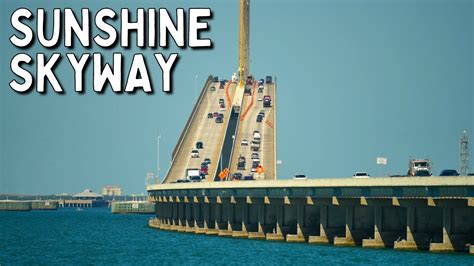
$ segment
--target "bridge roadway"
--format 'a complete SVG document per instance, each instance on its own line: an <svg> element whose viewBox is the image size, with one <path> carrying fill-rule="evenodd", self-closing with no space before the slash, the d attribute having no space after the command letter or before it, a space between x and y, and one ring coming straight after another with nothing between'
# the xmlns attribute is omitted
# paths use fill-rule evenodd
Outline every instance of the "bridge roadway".
<svg viewBox="0 0 474 266"><path fill-rule="evenodd" d="M171 183L186 177L186 170L192 168L200 169L201 164L205 158L209 158L212 162L209 166L207 180L211 180L214 178L221 149L224 139L225 132L230 116L231 108L228 103L227 94L232 97L235 90L235 84L227 84L221 90L219 82L212 82L208 80L203 92L199 98L197 103L196 110L191 114L190 123L184 130L182 142L177 144L176 154L172 161L171 166L167 173L163 183ZM224 123L216 123L214 118L208 118L208 113L215 113L213 112L224 113ZM191 158L191 151L195 148L198 141L203 142L203 149L199 149L199 158ZM219 105L219 99L224 99L226 107L225 111L221 111ZM211 86L216 89L211 91Z"/></svg>
<svg viewBox="0 0 474 266"><path fill-rule="evenodd" d="M304 180L268 180L166 184L148 185L149 200L156 203L156 218L149 221L149 225L155 228L203 234L294 242L305 242L313 244L332 244L338 246L361 246L369 248L381 248L386 247L404 250L457 251L474 253L474 221L474 176L460 176L456 177L378 177L365 179L343 178L310 179Z"/></svg>
<svg viewBox="0 0 474 266"><path fill-rule="evenodd" d="M264 84L264 90L259 94L258 87L255 83L251 91L252 93L244 96L241 113L239 127L233 151L230 169L230 173L241 173L243 176L250 175L252 166L252 160L251 156L253 152L251 148L251 143L253 139L253 132L258 130L261 134L261 141L260 148L256 153L259 155L260 163L265 170L263 176L254 175L255 179L276 180L276 166L275 162L276 154L276 147L275 110L276 106L275 91L275 87L274 83L270 84ZM262 100L264 95L270 95L272 102L272 106L264 109ZM237 164L240 155L246 158L245 170L237 170ZM256 122L256 118L260 111L265 112L265 119L261 122ZM248 145L241 145L243 139L248 140Z"/></svg>

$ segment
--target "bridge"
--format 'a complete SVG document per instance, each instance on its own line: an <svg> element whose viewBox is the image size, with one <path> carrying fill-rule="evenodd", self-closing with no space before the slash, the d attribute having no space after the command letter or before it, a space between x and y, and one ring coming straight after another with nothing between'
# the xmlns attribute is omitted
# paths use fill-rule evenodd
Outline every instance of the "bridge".
<svg viewBox="0 0 474 266"><path fill-rule="evenodd" d="M162 182L166 184L189 180L188 169L200 169L205 159L209 159L207 174L202 174L202 182L211 182L232 179L236 173L242 176L250 176L254 179L276 180L276 82L274 78L258 83L256 78L251 76L249 70L249 29L250 5L249 0L241 0L240 5L239 58L238 80L229 81L209 76L204 85L173 152L171 166ZM240 157L246 159L245 167L236 167ZM258 158L259 173L256 173L252 160ZM264 98L270 98L271 104L264 106ZM258 131L261 136L258 140L254 138L254 131ZM252 143L259 141L258 149L252 149ZM263 119L257 121L257 116L262 113ZM226 173L224 178L220 177L220 173ZM197 147L198 142L202 144L202 148ZM222 115L222 119L213 116ZM198 151L193 153L194 148Z"/></svg>
<svg viewBox="0 0 474 266"><path fill-rule="evenodd" d="M157 218L150 221L150 226L161 229L202 234L318 244L333 244L337 246L360 246L372 248L388 247L398 249L442 251L467 251L474 252L474 209L474 176L460 176L458 177L383 177L366 179L340 178L296 180L274 180L194 183L180 184L161 184L148 186L150 200L157 203Z"/></svg>
<svg viewBox="0 0 474 266"><path fill-rule="evenodd" d="M361 246L371 248L392 248L406 250L455 251L467 251L474 254L474 207L474 176L440 177L380 177L361 179L351 178L287 179L277 179L276 164L276 139L277 87L276 78L266 79L260 84L249 75L249 0L240 0L239 65L238 78L230 81L224 81L209 76L184 127L172 155L172 165L161 183L147 186L150 201L156 202L156 218L149 221L149 226L159 229L193 233L275 241L302 242L313 244L332 244L338 246ZM188 169L199 169L207 158L210 162L205 173L200 173L201 177L190 182ZM257 157L259 172L255 168L251 160ZM271 98L271 104L262 104L265 96ZM245 158L247 164L238 166L239 158ZM239 181L239 175L252 178ZM254 131L258 131L260 136L255 138ZM221 119L213 116L221 114ZM257 121L259 114L264 116Z"/></svg>

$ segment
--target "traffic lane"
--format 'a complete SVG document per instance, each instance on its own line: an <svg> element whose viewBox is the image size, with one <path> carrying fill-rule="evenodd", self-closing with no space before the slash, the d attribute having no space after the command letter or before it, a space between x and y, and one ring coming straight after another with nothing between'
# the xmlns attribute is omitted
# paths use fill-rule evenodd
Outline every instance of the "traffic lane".
<svg viewBox="0 0 474 266"><path fill-rule="evenodd" d="M196 143L200 141L203 142L203 149L199 150L200 154L199 158L191 158L191 154L189 154L188 162L186 163L186 167L184 170L191 168L200 168L201 164L205 158L209 158L208 155L209 155L207 151L212 149L216 144L212 142L212 139L217 137L215 135L210 137L209 132L215 132L216 125L224 125L215 123L215 118L208 118L208 113L220 112L219 109L219 99L224 98L224 93L222 89L215 88L217 89L214 91L209 91L207 97L206 104L206 108L203 113L199 114L200 115L200 119L196 133L192 136L194 136L193 142Z"/></svg>
<svg viewBox="0 0 474 266"><path fill-rule="evenodd" d="M207 115L206 111L210 108L212 101L209 96L204 96L199 107L198 108L185 138L182 145L179 150L177 158L173 162L170 172L170 179L174 179L171 181L175 181L186 176L186 169L191 167L188 167L191 154L191 150L192 150L195 144L195 136L197 133L196 127L202 124L202 118L203 114ZM216 86L216 82L212 82L206 89L206 94L209 95L214 93L210 91L211 86Z"/></svg>
<svg viewBox="0 0 474 266"><path fill-rule="evenodd" d="M230 171L231 175L233 173L240 172L237 168L238 159L242 154L242 150L245 148L241 144L243 137L241 136L245 135L245 127L246 119L239 121L239 127L237 131L237 135L234 144L234 149L232 157L230 164ZM245 109L248 105L250 101L251 97L245 95L242 102L242 106L241 110Z"/></svg>
<svg viewBox="0 0 474 266"><path fill-rule="evenodd" d="M219 159L219 155L221 148L223 142L224 142L225 127L230 116L231 107L226 105L226 109L224 113L224 123L216 123L214 118L211 122L211 125L206 132L206 142L209 144L205 144L205 150L207 146L207 149L204 153L204 158L211 158L211 164L208 170L207 181L213 181L217 168ZM225 95L225 90L223 90L222 95L219 99L223 98ZM229 92L231 95L232 91L231 85L229 88ZM218 111L221 113L223 111Z"/></svg>
<svg viewBox="0 0 474 266"><path fill-rule="evenodd" d="M244 176L251 174L252 162L251 155L253 152L251 149L251 143L253 139L253 132L256 130L261 131L261 123L256 123L256 117L260 109L258 102L255 97L253 104L247 113L247 114L242 122L240 130L241 133L239 143L240 149L237 158L241 155L245 158L246 162L245 166L245 170L235 170L234 172L240 173ZM244 139L248 140L248 146L242 146L240 142ZM251 96L246 96L247 102L251 102ZM233 164L237 165L237 160ZM256 152L260 154L260 150Z"/></svg>
<svg viewBox="0 0 474 266"><path fill-rule="evenodd" d="M274 111L275 103L274 85L266 85L266 94L271 96L272 102L271 107L267 108L264 126L265 128L263 136L263 144L265 148L263 156L263 163L268 167L265 167L265 179L275 179L275 152L276 154L275 145L275 128L273 127L275 123L275 115Z"/></svg>

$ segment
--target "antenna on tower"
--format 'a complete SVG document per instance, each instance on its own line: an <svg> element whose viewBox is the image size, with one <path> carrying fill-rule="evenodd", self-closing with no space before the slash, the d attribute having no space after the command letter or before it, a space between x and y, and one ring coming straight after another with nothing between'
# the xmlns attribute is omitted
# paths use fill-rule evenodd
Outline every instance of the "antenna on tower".
<svg viewBox="0 0 474 266"><path fill-rule="evenodd" d="M461 135L460 142L460 160L459 171L460 175L465 176L468 174L469 170L469 137L467 133L467 131L463 131L463 134Z"/></svg>

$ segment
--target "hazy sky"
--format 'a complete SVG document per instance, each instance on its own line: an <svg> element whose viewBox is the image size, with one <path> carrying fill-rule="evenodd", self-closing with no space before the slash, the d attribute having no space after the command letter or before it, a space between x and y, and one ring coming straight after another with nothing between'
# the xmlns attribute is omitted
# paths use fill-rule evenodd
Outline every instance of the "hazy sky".
<svg viewBox="0 0 474 266"><path fill-rule="evenodd" d="M251 0L251 72L259 78L268 75L277 76L278 88L277 158L284 163L278 167L278 178L287 178L296 173L304 173L312 177L337 177L350 176L356 171L367 171L373 176L406 173L409 157L431 157L436 175L444 168L459 168L459 137L464 129L474 138L473 0L437 0L379 0L263 1ZM0 135L0 193L76 193L86 188L98 191L103 185L119 185L128 193L144 192L145 173L156 170L156 136L161 133L161 163L163 176L169 166L172 151L193 106L195 75L200 89L209 74L230 78L238 63L238 0L232 1L195 2L179 1L179 7L212 7L214 17L210 22L211 31L203 35L212 39L215 48L209 50L120 49L102 50L94 45L91 50L78 46L73 50L61 47L56 50L46 50L36 44L28 50L27 54L62 52L64 57L56 70L66 91L63 96L50 91L45 95L15 93L7 84L15 77L9 68L9 62L18 51L8 40L14 32L9 21L12 12L19 7L28 7L34 14L37 7L44 7L51 16L53 7L90 8L94 12L104 7L119 8L153 8L166 7L173 14L176 7L175 1L74 1L3 1L0 11L0 48ZM92 66L87 71L85 95L74 93L73 72L65 56L66 52L85 53L102 52L107 60L113 52L125 52L127 69L134 53L143 53L147 57L156 92L152 95L138 93L133 95L108 93L101 95L92 92ZM174 72L174 93L168 96L161 92L161 73L153 59L153 52L180 52L180 60ZM388 157L388 166L376 166L376 156Z"/></svg>

